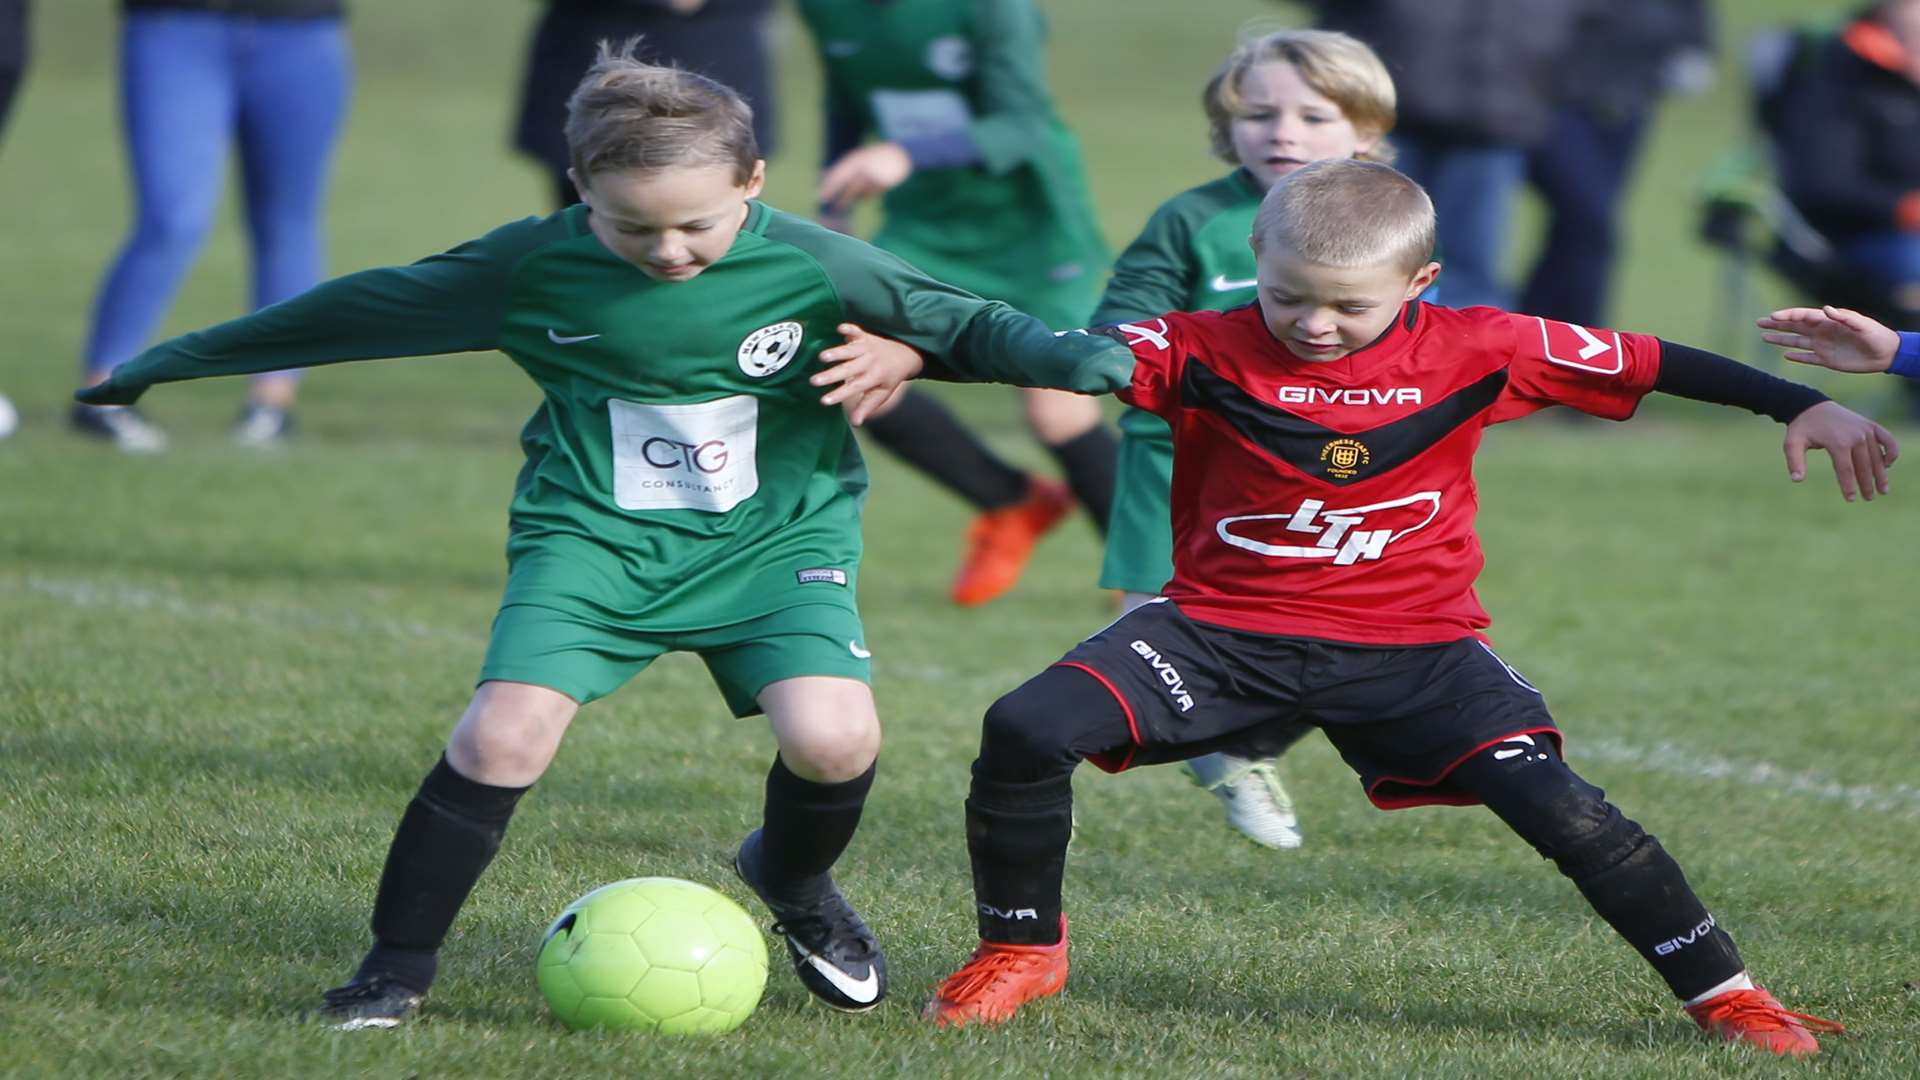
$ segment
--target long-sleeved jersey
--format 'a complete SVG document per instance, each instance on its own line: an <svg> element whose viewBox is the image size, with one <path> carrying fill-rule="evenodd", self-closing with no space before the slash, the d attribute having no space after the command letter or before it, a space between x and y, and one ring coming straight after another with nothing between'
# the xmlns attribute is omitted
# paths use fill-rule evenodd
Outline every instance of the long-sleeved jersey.
<svg viewBox="0 0 1920 1080"><path fill-rule="evenodd" d="M905 342L963 375L1019 384L1073 385L1098 393L1123 386L1134 361L1125 349L1105 338L1054 335L1038 320L936 281L872 246L754 202L729 253L690 281L659 283L608 250L588 229L586 206L506 225L479 239L413 264L354 273L245 317L162 343L119 368L88 400L129 402L151 383L366 359L500 350L538 384L544 399L521 433L526 459L511 502L508 556L515 565L505 602L556 605L663 631L724 625L768 613L790 601L797 574L809 568L856 567L860 553L859 506L867 475L842 411L822 405L808 378L844 320Z"/></svg>
<svg viewBox="0 0 1920 1080"><path fill-rule="evenodd" d="M1222 313L1175 314L1121 324L1104 332L1128 341L1139 363L1121 399L1166 418L1175 438L1172 502L1175 576L1162 592L1195 621L1254 631L1364 644L1421 644L1478 636L1490 623L1472 588L1484 560L1472 525L1478 507L1471 465L1485 427L1558 403L1613 420L1629 417L1660 374L1661 342L1652 336L1586 328L1487 308L1446 309L1415 301L1377 342L1336 361L1317 363L1295 358L1266 328L1257 304Z"/></svg>

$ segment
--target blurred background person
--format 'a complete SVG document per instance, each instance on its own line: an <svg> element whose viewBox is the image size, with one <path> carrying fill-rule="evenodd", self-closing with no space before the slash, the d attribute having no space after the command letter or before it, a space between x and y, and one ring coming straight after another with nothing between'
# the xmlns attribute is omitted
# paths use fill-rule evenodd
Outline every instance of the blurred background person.
<svg viewBox="0 0 1920 1080"><path fill-rule="evenodd" d="M28 0L0 0L0 134L4 133L6 122L18 88L23 76L28 56Z"/></svg>
<svg viewBox="0 0 1920 1080"><path fill-rule="evenodd" d="M533 31L514 136L514 147L537 162L547 174L557 208L580 201L566 175L569 163L563 132L567 99L593 60L598 42L641 37L637 57L649 63L669 64L713 78L739 92L753 109L755 135L764 157L774 156L776 124L770 81L768 21L774 0L551 0Z"/></svg>
<svg viewBox="0 0 1920 1080"><path fill-rule="evenodd" d="M1034 0L801 0L798 8L816 43L827 82L826 150L819 197L823 222L844 231L858 202L879 197L884 220L872 242L940 280L1011 305L1060 331L1083 327L1096 302L1109 255L1094 215L1078 143L1055 109L1045 67L1045 17ZM1104 535L1112 503L1118 444L1094 399L1050 389L1022 390L1026 426L1060 466L1067 483L1029 474L1000 458L931 394L917 388L902 393L865 425L870 438L973 506L976 512L949 596L962 607L986 603L1015 586L1038 539L1056 526L1077 499Z"/></svg>
<svg viewBox="0 0 1920 1080"><path fill-rule="evenodd" d="M0 134L4 134L7 119L26 64L28 48L27 37L27 0L0 0ZM0 394L0 439L11 435L17 426L18 414L10 399Z"/></svg>
<svg viewBox="0 0 1920 1080"><path fill-rule="evenodd" d="M85 383L92 385L146 347L212 224L226 170L228 145L238 142L252 265L251 302L256 310L304 291L319 281L325 269L321 217L330 156L346 111L352 70L342 0L122 0L120 52L121 106L135 205L134 226L99 289L84 355ZM278 443L290 432L298 375L282 371L256 377L232 433L239 443L260 446ZM165 448L164 432L133 409L77 406L70 415L75 430L137 453Z"/></svg>
<svg viewBox="0 0 1920 1080"><path fill-rule="evenodd" d="M1606 326L1613 268L1618 250L1618 214L1656 104L1667 91L1699 92L1712 80L1712 15L1706 0L1614 0L1591 7L1576 27L1575 42L1557 67L1558 102L1545 138L1526 154L1526 176L1547 207L1547 233L1515 307L1518 311L1587 326Z"/></svg>
<svg viewBox="0 0 1920 1080"><path fill-rule="evenodd" d="M1526 174L1528 150L1546 136L1552 118L1558 67L1575 46L1574 27L1592 0L1310 0L1322 27L1345 32L1371 45L1385 63L1399 92L1399 123L1395 131L1396 166L1428 190L1438 214L1438 256L1445 270L1437 288L1448 306L1512 306L1500 273L1513 201Z"/></svg>
<svg viewBox="0 0 1920 1080"><path fill-rule="evenodd" d="M1784 193L1812 226L1830 241L1841 264L1867 281L1874 305L1867 313L1898 330L1920 330L1920 0L1885 0L1864 9L1836 33L1822 39L1789 71L1773 117L1777 167ZM1920 395L1909 394L1909 415L1920 420Z"/></svg>

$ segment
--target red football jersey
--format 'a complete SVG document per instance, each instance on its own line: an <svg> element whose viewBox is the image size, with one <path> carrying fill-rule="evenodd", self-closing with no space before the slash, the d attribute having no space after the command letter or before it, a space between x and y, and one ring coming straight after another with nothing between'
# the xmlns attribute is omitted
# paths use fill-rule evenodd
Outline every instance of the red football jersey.
<svg viewBox="0 0 1920 1080"><path fill-rule="evenodd" d="M1658 375L1660 344L1653 336L1598 330L1487 308L1449 309L1416 302L1375 343L1333 362L1298 359L1268 332L1257 304L1222 312L1179 313L1105 329L1130 344L1138 362L1122 400L1165 417L1176 439L1171 498L1175 575L1163 592L1196 621L1254 631L1366 644L1434 643L1481 635L1490 622L1472 587L1484 560L1473 528L1477 504L1471 463L1485 427L1558 403L1609 419L1629 418Z"/></svg>

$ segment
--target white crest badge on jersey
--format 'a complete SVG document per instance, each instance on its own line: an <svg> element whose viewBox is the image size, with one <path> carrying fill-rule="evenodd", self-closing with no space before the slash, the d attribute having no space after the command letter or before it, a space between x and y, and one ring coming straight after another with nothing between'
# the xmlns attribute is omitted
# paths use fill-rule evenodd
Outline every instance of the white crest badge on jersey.
<svg viewBox="0 0 1920 1080"><path fill-rule="evenodd" d="M751 333L742 341L737 353L738 366L747 375L757 378L767 377L779 371L789 364L797 354L803 339L803 327L799 322L787 321L763 327Z"/></svg>
<svg viewBox="0 0 1920 1080"><path fill-rule="evenodd" d="M1606 375L1620 374L1625 368L1624 349L1618 333L1610 331L1597 333L1583 326L1535 317L1541 328L1544 358L1549 362L1564 367Z"/></svg>
<svg viewBox="0 0 1920 1080"><path fill-rule="evenodd" d="M967 38L957 35L949 35L934 39L928 44L925 61L929 70L946 80L957 81L967 78L973 71L973 49Z"/></svg>
<svg viewBox="0 0 1920 1080"><path fill-rule="evenodd" d="M736 395L708 402L682 405L655 405L614 399L609 401L616 505L627 510L685 509L724 513L756 493L758 485L756 454L758 399L750 395Z"/></svg>

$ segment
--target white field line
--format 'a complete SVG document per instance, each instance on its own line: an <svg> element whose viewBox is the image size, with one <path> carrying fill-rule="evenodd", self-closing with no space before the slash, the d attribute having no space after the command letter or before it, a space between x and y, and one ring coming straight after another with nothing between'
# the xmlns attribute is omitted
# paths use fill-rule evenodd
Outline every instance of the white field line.
<svg viewBox="0 0 1920 1080"><path fill-rule="evenodd" d="M406 620L365 617L348 612L333 612L302 606L234 605L193 601L176 592L98 579L29 575L0 578L0 592L24 592L55 599L74 606L115 610L155 612L187 620L248 623L283 629L328 631L346 634L375 633L393 637L449 642L471 647L484 644L484 636Z"/></svg>
<svg viewBox="0 0 1920 1080"><path fill-rule="evenodd" d="M1577 769L1582 758L1629 766L1642 771L1690 779L1719 782L1844 804L1851 808L1920 819L1920 786L1905 784L1874 784L1846 783L1815 771L1791 769L1765 761L1742 761L1694 751L1666 740L1640 746L1609 738L1575 738L1569 739L1569 758Z"/></svg>
<svg viewBox="0 0 1920 1080"><path fill-rule="evenodd" d="M1570 740L1571 757L1631 767L1644 772L1738 785L1847 805L1852 808L1920 819L1920 786L1905 784L1848 784L1814 771L1790 769L1767 761L1742 761L1694 751L1668 741L1638 745L1611 738L1576 737ZM236 606L194 602L172 592L97 580L30 575L0 579L0 591L25 591L79 606L123 610L153 611L188 619L254 623L281 628L326 630L347 633L375 632L393 636L455 643L470 647L482 643L482 636L404 620L376 619L303 607ZM956 674L936 664L910 664L888 673L920 682L952 682ZM964 683L986 683L985 679L968 679Z"/></svg>

